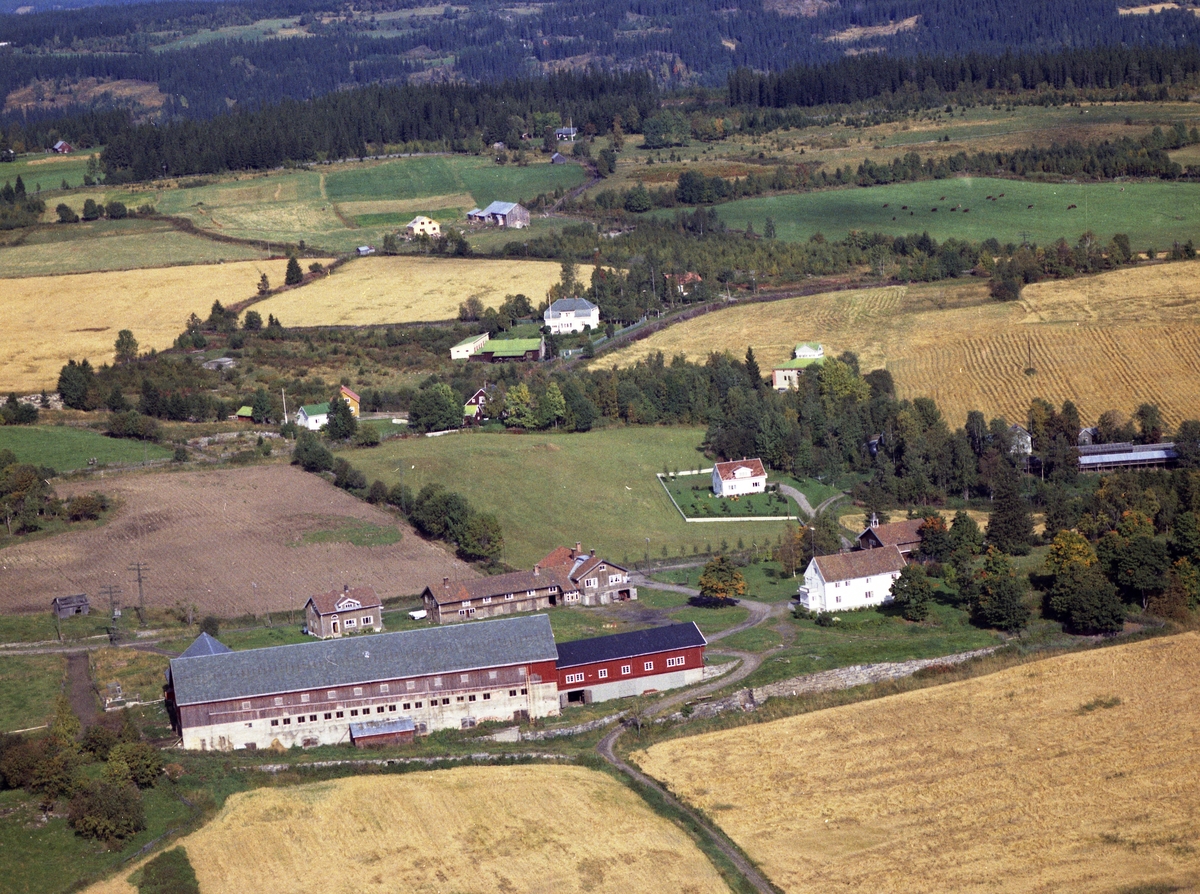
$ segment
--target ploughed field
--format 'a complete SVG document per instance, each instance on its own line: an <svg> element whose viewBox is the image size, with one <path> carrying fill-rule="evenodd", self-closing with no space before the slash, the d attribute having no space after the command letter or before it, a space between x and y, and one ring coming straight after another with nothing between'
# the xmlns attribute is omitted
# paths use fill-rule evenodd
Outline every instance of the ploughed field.
<svg viewBox="0 0 1200 894"><path fill-rule="evenodd" d="M231 796L222 811L202 829L182 839L203 894L236 894L285 888L294 894L494 891L498 892L688 894L728 891L715 869L681 829L654 814L633 792L607 775L577 767L519 766L511 767L468 767L399 776L366 776L285 788L265 788ZM128 868L111 881L88 888L89 894L133 894Z"/></svg>
<svg viewBox="0 0 1200 894"><path fill-rule="evenodd" d="M171 473L132 473L58 485L60 498L100 490L117 500L120 506L107 525L7 547L1 556L5 586L0 592L0 612L44 611L53 597L69 592L97 593L102 585L117 585L123 605L136 606L137 584L126 566L141 560L150 568L144 587L146 605L166 608L194 602L200 612L226 616L301 608L309 595L344 586L371 586L381 598L415 594L443 577L473 577L476 572L437 546L426 542L393 516L339 490L321 478L284 464L229 470ZM376 537L376 545L358 545L338 532L361 529L399 532L400 538Z"/></svg>
<svg viewBox="0 0 1200 894"><path fill-rule="evenodd" d="M1083 419L1092 423L1108 408L1130 413L1143 402L1157 403L1171 426L1200 414L1200 262L1176 262L1026 286L1019 302L1001 303L989 298L985 285L974 280L834 292L720 310L668 328L594 362L593 366L629 365L657 350L669 358L680 353L700 362L712 351L729 351L740 358L751 345L764 372L787 358L797 341L820 341L829 357L847 350L858 353L863 371L884 367L892 372L900 398L933 397L952 426L962 425L969 409L1023 421L1032 398L1041 396L1058 405L1069 399L1075 402Z"/></svg>
<svg viewBox="0 0 1200 894"><path fill-rule="evenodd" d="M1200 883L1200 777L1194 765L1200 722L1196 681L1200 666L1200 634L1189 634L1059 656L974 679L726 731L670 741L633 755L638 764L691 804L702 809L754 859L776 885L789 892L868 891L1024 892L1194 890Z"/></svg>

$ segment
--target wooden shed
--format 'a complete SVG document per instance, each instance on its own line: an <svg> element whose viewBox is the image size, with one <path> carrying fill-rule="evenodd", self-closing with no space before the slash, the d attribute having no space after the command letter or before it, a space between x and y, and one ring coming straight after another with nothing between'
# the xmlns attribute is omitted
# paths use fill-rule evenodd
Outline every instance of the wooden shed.
<svg viewBox="0 0 1200 894"><path fill-rule="evenodd" d="M358 748L377 747L410 743L414 740L416 728L413 720L407 717L401 717L393 720L365 723L350 723L350 733L353 744Z"/></svg>
<svg viewBox="0 0 1200 894"><path fill-rule="evenodd" d="M52 601L52 610L58 618L66 618L78 615L88 615L90 611L90 604L86 594L75 594L75 595L55 597Z"/></svg>

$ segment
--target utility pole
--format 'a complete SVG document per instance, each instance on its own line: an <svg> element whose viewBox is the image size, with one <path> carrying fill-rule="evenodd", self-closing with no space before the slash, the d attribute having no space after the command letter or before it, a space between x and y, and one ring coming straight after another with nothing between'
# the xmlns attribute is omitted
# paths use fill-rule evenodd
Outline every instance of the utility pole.
<svg viewBox="0 0 1200 894"><path fill-rule="evenodd" d="M150 571L149 566L145 563L139 561L128 566L128 570L136 572L138 588L138 610L139 622L144 624L144 595L143 584L144 576Z"/></svg>
<svg viewBox="0 0 1200 894"><path fill-rule="evenodd" d="M286 423L288 420L287 416L286 399L286 394L285 390L281 388L281 392L283 404L283 423Z"/></svg>
<svg viewBox="0 0 1200 894"><path fill-rule="evenodd" d="M112 585L105 585L99 588L100 595L108 599L110 606L110 621L109 630L110 642L116 643L120 637L118 624L121 614L118 596L120 592L120 587Z"/></svg>

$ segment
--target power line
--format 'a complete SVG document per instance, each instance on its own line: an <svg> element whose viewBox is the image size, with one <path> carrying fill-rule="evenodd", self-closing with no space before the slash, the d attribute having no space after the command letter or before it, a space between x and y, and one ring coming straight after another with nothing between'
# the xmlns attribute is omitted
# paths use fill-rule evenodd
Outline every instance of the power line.
<svg viewBox="0 0 1200 894"><path fill-rule="evenodd" d="M139 561L128 566L128 570L136 572L138 589L138 609L139 620L144 622L143 614L144 608L144 597L143 582L150 569L146 563Z"/></svg>

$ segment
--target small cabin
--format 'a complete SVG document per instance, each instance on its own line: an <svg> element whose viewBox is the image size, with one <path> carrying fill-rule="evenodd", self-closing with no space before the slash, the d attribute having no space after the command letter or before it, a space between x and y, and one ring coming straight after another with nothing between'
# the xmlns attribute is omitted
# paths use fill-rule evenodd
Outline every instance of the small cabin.
<svg viewBox="0 0 1200 894"><path fill-rule="evenodd" d="M55 597L52 601L52 610L59 619L66 618L78 615L88 615L90 611L90 603L86 594L76 594L74 595Z"/></svg>

